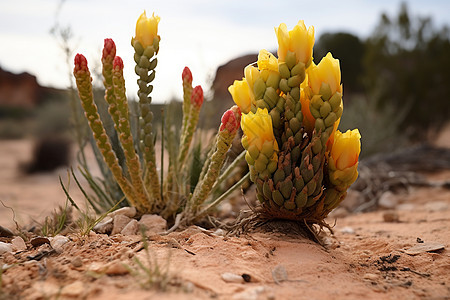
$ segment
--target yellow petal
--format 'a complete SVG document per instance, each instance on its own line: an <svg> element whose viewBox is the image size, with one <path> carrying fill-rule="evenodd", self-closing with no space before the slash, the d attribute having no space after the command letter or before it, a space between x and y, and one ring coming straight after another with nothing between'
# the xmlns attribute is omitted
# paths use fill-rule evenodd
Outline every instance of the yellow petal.
<svg viewBox="0 0 450 300"><path fill-rule="evenodd" d="M318 65L313 65L308 69L308 73L309 85L311 89L314 94L319 94L322 83L325 83L329 85L332 93L338 92L342 93L341 80L340 64L338 59L334 59L331 53L328 53L320 62Z"/></svg>
<svg viewBox="0 0 450 300"><path fill-rule="evenodd" d="M158 36L158 25L160 18L153 13L151 17L147 18L145 10L140 16L137 21L136 26L136 35L135 39L139 41L144 48L153 45L154 38Z"/></svg>
<svg viewBox="0 0 450 300"><path fill-rule="evenodd" d="M250 110L251 106L251 99L249 87L247 81L244 79L240 81L236 80L235 80L233 84L228 89L235 103L236 103L243 113L247 114Z"/></svg>
<svg viewBox="0 0 450 300"><path fill-rule="evenodd" d="M267 109L262 109L258 108L256 113L249 112L248 114L243 114L241 124L242 129L247 138L248 144L251 145L255 145L260 151L265 141L272 141L276 144L273 132L272 121L271 117L268 113ZM278 149L278 145L274 145L274 148Z"/></svg>

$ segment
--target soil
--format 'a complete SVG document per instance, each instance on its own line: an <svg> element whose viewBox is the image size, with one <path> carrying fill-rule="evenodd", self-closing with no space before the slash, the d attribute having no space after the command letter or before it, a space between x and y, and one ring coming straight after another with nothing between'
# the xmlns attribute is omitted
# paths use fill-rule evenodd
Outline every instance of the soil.
<svg viewBox="0 0 450 300"><path fill-rule="evenodd" d="M225 236L222 230L208 230L195 226L166 235L150 234L145 244L140 236L107 235L94 233L84 236L78 233L70 233L62 246L52 248L46 243L34 246L28 241L25 250L0 255L0 265L4 270L0 277L0 299L216 299L450 299L450 189L441 187L411 187L408 192L390 195L394 205L390 210L379 209L369 213L347 214L328 218L328 224L335 224L332 234L327 230L318 237L321 243L313 242L294 230L282 233L265 228L240 235ZM48 215L59 205L64 205L65 196L59 185L58 176L66 174L64 169L43 175L22 176L17 170L17 163L28 159L31 149L30 141L3 141L0 145L0 198L7 207L13 207L18 224L27 224L31 219L39 220ZM0 225L15 231L11 210L0 206ZM450 170L426 175L428 179L438 182L450 179ZM441 146L449 146L449 129L446 136L438 138ZM73 197L83 203L81 194L73 187ZM439 245L413 253L411 247L425 247ZM12 238L0 238L4 242L10 242Z"/></svg>

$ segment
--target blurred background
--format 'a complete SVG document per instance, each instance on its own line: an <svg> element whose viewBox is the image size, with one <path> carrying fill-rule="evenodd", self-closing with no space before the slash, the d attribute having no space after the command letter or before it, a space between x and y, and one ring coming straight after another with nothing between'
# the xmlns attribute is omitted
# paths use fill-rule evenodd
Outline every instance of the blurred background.
<svg viewBox="0 0 450 300"><path fill-rule="evenodd" d="M82 53L87 57L94 81L96 100L104 111L100 58L104 38L113 38L117 46L117 54L123 58L125 65L125 75L129 100L134 100L137 89L131 41L137 19L144 9L149 17L154 12L162 18L158 28L161 40L156 79L152 93L156 125L160 123L160 110L171 102L169 112L174 123L182 119L174 116L181 113L182 80L181 73L185 66L189 66L194 76L194 85L201 84L206 93L206 102L202 110L201 127L216 129L222 113L233 104L227 89L235 80L243 78L243 67L257 60L259 49L266 49L276 54L277 44L274 28L284 21L290 30L301 19L315 28L314 59L316 63L329 51L340 60L344 90L344 111L339 130L359 128L362 135L362 160L370 162L373 157L386 156L400 149L420 149L383 159L392 167L402 156L410 166L419 161L440 160L428 168L450 168L450 155L439 148L443 145L450 148L450 17L450 2L441 0L379 1L321 1L319 6L310 1L279 1L276 5L271 1L208 1L204 0L176 1L38 0L10 1L1 0L0 5L0 150L0 199L14 199L18 195L11 191L11 183L23 180L22 175L55 169L75 165L76 151L71 151L75 145L84 143L79 138L89 139L90 134L86 128L74 87L72 72L75 53ZM373 181L369 175L365 181ZM18 194L24 189L17 187Z"/></svg>

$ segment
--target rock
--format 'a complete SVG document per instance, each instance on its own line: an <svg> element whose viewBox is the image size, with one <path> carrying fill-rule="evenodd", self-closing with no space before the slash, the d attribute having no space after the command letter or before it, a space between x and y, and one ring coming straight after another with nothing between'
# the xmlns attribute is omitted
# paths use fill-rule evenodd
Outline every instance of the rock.
<svg viewBox="0 0 450 300"><path fill-rule="evenodd" d="M240 275L239 275L232 273L227 273L229 272L221 274L222 281L223 280L228 283L244 283L244 278Z"/></svg>
<svg viewBox="0 0 450 300"><path fill-rule="evenodd" d="M147 233L158 233L163 232L166 230L167 226L167 221L160 216L152 214L147 214L142 216L139 222L139 225L144 227Z"/></svg>
<svg viewBox="0 0 450 300"><path fill-rule="evenodd" d="M415 205L411 203L405 203L397 205L396 210L401 211L412 211L416 209L416 205Z"/></svg>
<svg viewBox="0 0 450 300"><path fill-rule="evenodd" d="M51 239L50 244L58 253L61 253L63 249L62 248L63 245L70 241L69 238L61 235L57 235Z"/></svg>
<svg viewBox="0 0 450 300"><path fill-rule="evenodd" d="M344 227L340 230L341 233L346 234L354 234L355 232L353 228L348 226Z"/></svg>
<svg viewBox="0 0 450 300"><path fill-rule="evenodd" d="M131 220L130 218L124 215L115 215L113 219L113 228L111 234L112 235L120 233L124 228Z"/></svg>
<svg viewBox="0 0 450 300"><path fill-rule="evenodd" d="M10 237L14 236L13 232L11 231L7 228L0 226L0 237Z"/></svg>
<svg viewBox="0 0 450 300"><path fill-rule="evenodd" d="M135 219L133 219L122 229L121 234L124 235L135 235L138 233L139 225L138 221Z"/></svg>
<svg viewBox="0 0 450 300"><path fill-rule="evenodd" d="M50 240L48 238L44 237L36 237L32 239L31 238L30 243L31 243L33 247L37 247L42 245L45 244L50 244Z"/></svg>
<svg viewBox="0 0 450 300"><path fill-rule="evenodd" d="M98 223L93 227L93 231L97 233L104 234L110 234L113 229L113 218L108 216L105 217L105 218Z"/></svg>
<svg viewBox="0 0 450 300"><path fill-rule="evenodd" d="M287 281L288 279L288 275L286 270L284 266L280 265L277 265L272 271L272 276L274 280L275 283L278 284L284 281Z"/></svg>
<svg viewBox="0 0 450 300"><path fill-rule="evenodd" d="M383 218L384 222L394 223L398 223L400 221L398 213L394 211L387 211L383 213Z"/></svg>
<svg viewBox="0 0 450 300"><path fill-rule="evenodd" d="M216 229L218 230L215 230L213 234L217 236L225 236L226 234L224 230L220 228Z"/></svg>
<svg viewBox="0 0 450 300"><path fill-rule="evenodd" d="M113 262L107 266L105 273L108 275L112 276L125 275L129 273L129 270L119 261L115 261Z"/></svg>
<svg viewBox="0 0 450 300"><path fill-rule="evenodd" d="M82 260L81 258L77 256L76 258L75 256L75 258L71 260L71 265L76 268L77 268L81 267L83 263L82 264Z"/></svg>
<svg viewBox="0 0 450 300"><path fill-rule="evenodd" d="M377 281L379 277L377 274L370 273L366 273L363 277L364 280L375 281Z"/></svg>
<svg viewBox="0 0 450 300"><path fill-rule="evenodd" d="M425 208L430 212L435 212L448 210L449 206L446 202L438 201L434 201L436 202L430 202L425 205Z"/></svg>
<svg viewBox="0 0 450 300"><path fill-rule="evenodd" d="M135 207L124 207L119 209L118 209L108 214L109 217L114 218L115 216L122 215L132 218L136 216L137 211Z"/></svg>
<svg viewBox="0 0 450 300"><path fill-rule="evenodd" d="M7 243L1 242L0 243L0 255L2 255L6 253L9 253L13 251L12 249L12 245Z"/></svg>
<svg viewBox="0 0 450 300"><path fill-rule="evenodd" d="M442 244L437 242L423 242L425 243L420 243L406 250L404 250L405 253L409 255L417 255L425 252L429 252L441 250L445 248L446 247Z"/></svg>
<svg viewBox="0 0 450 300"><path fill-rule="evenodd" d="M16 236L11 242L12 247L13 251L22 251L27 249L25 242L22 237Z"/></svg>
<svg viewBox="0 0 450 300"><path fill-rule="evenodd" d="M381 195L378 201L378 205L380 208L391 209L395 208L398 203L396 198L394 194L390 191L387 191Z"/></svg>
<svg viewBox="0 0 450 300"><path fill-rule="evenodd" d="M61 290L61 296L78 298L82 298L86 291L86 288L82 281L76 281L72 283L63 287Z"/></svg>
<svg viewBox="0 0 450 300"><path fill-rule="evenodd" d="M255 300L259 299L259 295L264 292L265 292L266 288L263 286L256 286L258 287L253 287L246 290L242 292L236 294L231 298L234 300Z"/></svg>

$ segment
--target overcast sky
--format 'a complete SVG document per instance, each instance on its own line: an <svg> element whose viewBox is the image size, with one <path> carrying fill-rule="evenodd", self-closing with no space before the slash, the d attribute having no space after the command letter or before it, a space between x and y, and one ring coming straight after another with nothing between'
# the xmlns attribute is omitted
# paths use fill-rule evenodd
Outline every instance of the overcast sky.
<svg viewBox="0 0 450 300"><path fill-rule="evenodd" d="M181 97L181 73L184 66L190 66L194 77L194 85L202 84L207 91L217 67L240 55L257 52L263 48L270 50L276 49L277 44L274 28L284 21L290 29L302 18L306 25L315 27L316 39L324 32L347 31L363 38L368 36L378 22L382 11L392 16L397 14L401 2L392 0L314 1L294 0L290 1L246 1L240 0L218 1L196 0L183 1L167 0L140 0L134 1L100 0L0 0L0 67L15 72L26 71L36 75L40 84L63 88L69 85L68 69L63 52L54 36L49 33L56 22L63 26L70 26L73 33L71 44L75 54L82 53L87 57L90 68L98 68L104 38L113 38L117 45L118 53L124 60L128 94L133 96L136 90L133 55L130 39L134 34L136 20L145 8L149 16L154 10L161 18L159 33L162 39L158 56L157 77L152 95L155 101L163 102L173 97ZM450 23L450 1L438 0L412 0L407 2L411 15L431 16L437 26Z"/></svg>

